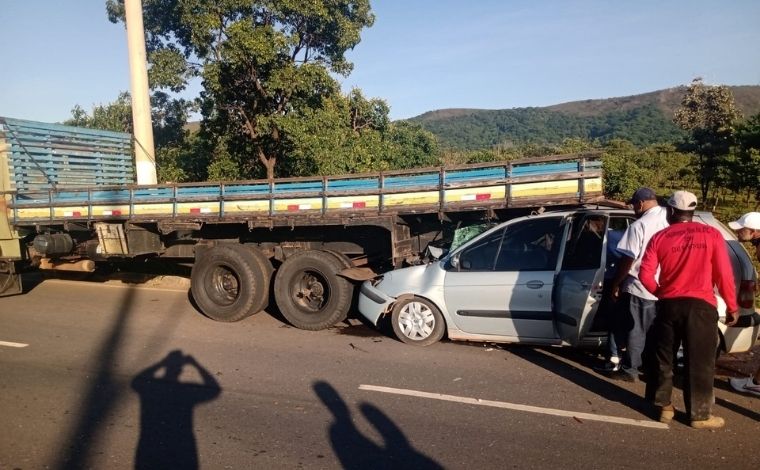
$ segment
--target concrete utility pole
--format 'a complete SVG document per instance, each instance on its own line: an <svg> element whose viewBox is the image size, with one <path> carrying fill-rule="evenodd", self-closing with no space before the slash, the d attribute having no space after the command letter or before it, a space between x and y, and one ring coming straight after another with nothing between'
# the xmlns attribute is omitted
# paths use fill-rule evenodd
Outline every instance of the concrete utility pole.
<svg viewBox="0 0 760 470"><path fill-rule="evenodd" d="M130 75L132 110L135 144L135 156L137 179L137 184L157 184L155 161L155 154L152 127L147 70L147 62L141 0L125 0L125 15L127 34L130 69Z"/></svg>

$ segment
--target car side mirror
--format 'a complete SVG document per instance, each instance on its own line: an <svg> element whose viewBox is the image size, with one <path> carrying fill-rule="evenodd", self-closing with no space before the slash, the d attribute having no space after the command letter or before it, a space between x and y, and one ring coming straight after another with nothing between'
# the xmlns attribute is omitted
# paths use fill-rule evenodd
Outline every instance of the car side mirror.
<svg viewBox="0 0 760 470"><path fill-rule="evenodd" d="M450 264L454 269L459 270L460 262L460 255L461 254L457 253L450 258Z"/></svg>

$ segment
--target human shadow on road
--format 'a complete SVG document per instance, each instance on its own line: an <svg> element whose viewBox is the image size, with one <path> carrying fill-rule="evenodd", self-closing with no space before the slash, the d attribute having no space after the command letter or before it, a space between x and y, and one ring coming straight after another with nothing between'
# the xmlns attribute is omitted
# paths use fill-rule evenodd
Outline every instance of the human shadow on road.
<svg viewBox="0 0 760 470"><path fill-rule="evenodd" d="M574 353L560 350L548 352L538 348L515 346L505 350L517 356L582 387L591 392L605 399L618 402L650 418L656 418L654 408L643 397L624 388L616 385L594 374L569 364L553 355L555 352L564 356L570 355L569 360L576 362L584 362L583 357Z"/></svg>
<svg viewBox="0 0 760 470"><path fill-rule="evenodd" d="M191 356L176 350L169 353L164 359L140 372L132 381L132 388L139 394L141 404L140 423L140 435L135 458L135 469L157 469L161 468L190 469L198 468L198 457L196 441L193 429L193 408L200 403L212 400L219 396L221 387L214 377ZM202 379L202 383L182 382L180 377L185 367L195 368ZM164 374L156 376L162 369Z"/></svg>
<svg viewBox="0 0 760 470"><path fill-rule="evenodd" d="M363 435L355 426L348 406L335 389L328 382L318 381L312 386L316 394L333 415L335 421L330 425L329 434L332 446L343 468L351 470L356 469L442 469L443 467L428 457L415 450L399 427L378 408L368 403L361 404L360 408L362 413L382 437L384 445L378 445Z"/></svg>

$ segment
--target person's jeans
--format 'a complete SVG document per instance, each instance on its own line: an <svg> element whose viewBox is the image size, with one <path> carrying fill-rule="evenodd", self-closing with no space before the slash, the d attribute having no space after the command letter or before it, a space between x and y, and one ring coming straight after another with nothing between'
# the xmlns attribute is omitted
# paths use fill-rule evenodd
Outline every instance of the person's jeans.
<svg viewBox="0 0 760 470"><path fill-rule="evenodd" d="M652 328L652 352L651 359L656 381L650 380L647 384L647 397L654 400L654 405L663 406L671 404L673 381L673 368L679 344L683 343L685 364L684 398L687 413L692 421L706 420L710 417L713 400L713 388L716 354L719 341L717 327L718 314L716 308L703 300L690 298L659 300L657 307L658 312Z"/></svg>
<svg viewBox="0 0 760 470"><path fill-rule="evenodd" d="M648 332L654 321L656 314L656 301L645 299L630 294L628 302L628 309L631 323L627 338L626 346L626 350L623 356L622 370L627 373L635 377L639 376L639 368L643 365L642 355L644 352Z"/></svg>

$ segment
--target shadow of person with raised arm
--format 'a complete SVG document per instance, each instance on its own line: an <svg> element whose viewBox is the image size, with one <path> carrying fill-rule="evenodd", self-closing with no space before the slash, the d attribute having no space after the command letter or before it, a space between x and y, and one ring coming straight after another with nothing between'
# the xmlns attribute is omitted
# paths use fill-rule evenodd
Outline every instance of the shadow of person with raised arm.
<svg viewBox="0 0 760 470"><path fill-rule="evenodd" d="M400 428L375 406L365 403L361 405L361 411L382 437L384 445L378 445L363 435L355 426L348 406L335 389L328 382L318 381L313 386L315 393L331 412L335 420L330 426L329 433L332 446L344 469L413 469L440 469L444 468L431 459L412 448Z"/></svg>
<svg viewBox="0 0 760 470"><path fill-rule="evenodd" d="M141 402L141 422L140 435L135 458L135 469L176 468L174 469L198 469L198 456L196 442L193 430L193 409L197 404L215 399L222 391L215 378L190 355L184 355L179 349L170 353L162 360L139 373L132 381L132 388L139 394ZM202 383L181 382L180 378L186 365L195 368L202 379ZM163 374L156 376L163 369Z"/></svg>

